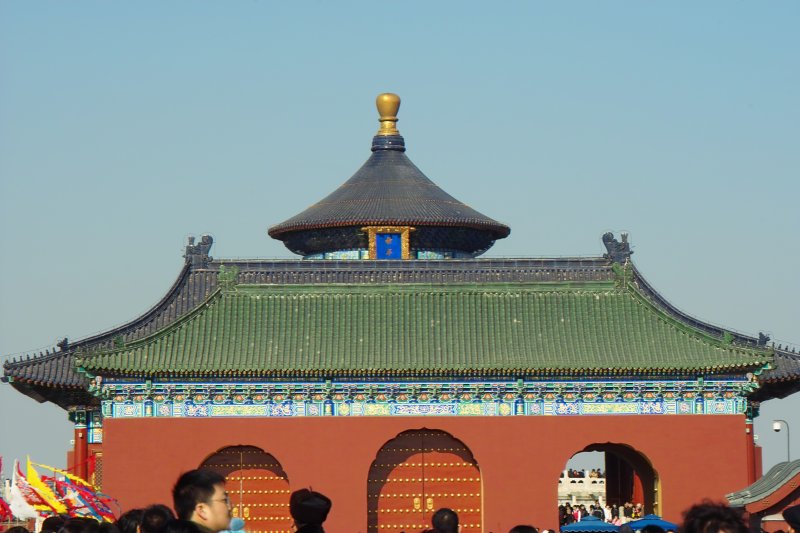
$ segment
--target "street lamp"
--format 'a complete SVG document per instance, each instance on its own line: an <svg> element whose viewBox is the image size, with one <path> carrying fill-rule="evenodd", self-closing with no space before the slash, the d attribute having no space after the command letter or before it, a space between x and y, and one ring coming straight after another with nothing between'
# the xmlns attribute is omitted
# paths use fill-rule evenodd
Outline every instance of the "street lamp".
<svg viewBox="0 0 800 533"><path fill-rule="evenodd" d="M790 430L788 422L782 419L777 419L773 421L772 427L773 431L777 432L781 432L781 422L786 426L787 442L787 462L790 461Z"/></svg>

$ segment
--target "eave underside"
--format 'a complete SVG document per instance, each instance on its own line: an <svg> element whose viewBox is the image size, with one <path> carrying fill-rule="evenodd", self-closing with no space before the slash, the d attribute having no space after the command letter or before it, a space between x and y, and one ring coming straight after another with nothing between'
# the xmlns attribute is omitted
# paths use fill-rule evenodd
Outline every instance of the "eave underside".
<svg viewBox="0 0 800 533"><path fill-rule="evenodd" d="M65 410L69 410L77 406L96 407L100 405L99 399L90 393L87 388L79 388L55 387L51 385L43 384L36 384L13 380L9 380L11 386L21 393L41 403L50 402L60 407Z"/></svg>

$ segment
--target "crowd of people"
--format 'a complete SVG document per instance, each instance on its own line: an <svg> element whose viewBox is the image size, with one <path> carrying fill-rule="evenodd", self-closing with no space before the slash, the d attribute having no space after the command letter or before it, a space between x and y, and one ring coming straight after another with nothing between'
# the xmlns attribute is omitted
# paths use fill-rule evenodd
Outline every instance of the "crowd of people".
<svg viewBox="0 0 800 533"><path fill-rule="evenodd" d="M152 505L144 509L130 509L113 522L100 522L92 518L51 516L43 521L39 533L237 533L244 523L239 519L239 528L234 527L236 519L232 517L231 501L225 489L226 478L213 470L199 469L186 472L180 476L173 489L173 509L161 504ZM290 511L297 533L324 533L322 526L332 505L331 500L322 494L305 489L291 493L289 503ZM17 526L9 529L4 533L30 533L25 527Z"/></svg>
<svg viewBox="0 0 800 533"><path fill-rule="evenodd" d="M601 478L605 478L605 474L600 468L588 470L584 469L579 470L571 468L566 471L566 477L571 478L591 478L596 479ZM564 472L562 472L560 476L561 478L565 478Z"/></svg>
<svg viewBox="0 0 800 533"><path fill-rule="evenodd" d="M228 533L241 530L243 523L234 528L231 502L225 488L226 478L213 470L198 469L181 474L173 489L173 509L159 504L142 509L129 510L120 516L115 523L97 521L90 518L68 518L53 516L43 521L40 533ZM741 511L719 503L705 502L694 506L685 512L683 522L678 529L679 533L749 533ZM324 533L323 525L332 506L332 501L321 493L305 489L301 489L290 494L289 510L297 533ZM619 506L600 506L599 502L587 508L583 505L573 507L569 503L559 506L560 526L565 527L588 516L610 521L636 518L642 515L642 506L629 503ZM441 508L432 515L431 527L421 533L456 533L460 531L458 514L450 508ZM785 509L783 515L788 525L788 533L800 533L800 505ZM540 531L528 523L511 528L508 533L556 533L548 530ZM640 533L670 533L659 527L646 526ZM5 533L30 533L25 527L18 526L8 529ZM619 533L633 533L629 524L620 521Z"/></svg>
<svg viewBox="0 0 800 533"><path fill-rule="evenodd" d="M622 505L602 505L598 500L594 504L590 504L588 508L583 504L579 504L573 505L569 503L565 503L559 506L559 525L562 526L571 524L579 521L586 516L593 516L604 521L618 526L642 517L644 514L643 505L640 503L635 503L627 502Z"/></svg>

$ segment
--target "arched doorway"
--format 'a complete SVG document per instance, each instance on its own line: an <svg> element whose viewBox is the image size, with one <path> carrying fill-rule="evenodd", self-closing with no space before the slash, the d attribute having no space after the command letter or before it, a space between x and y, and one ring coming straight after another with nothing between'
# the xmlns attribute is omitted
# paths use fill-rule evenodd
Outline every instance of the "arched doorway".
<svg viewBox="0 0 800 533"><path fill-rule="evenodd" d="M370 468L368 479L368 529L369 533L384 532L396 533L418 531L430 528L431 517L435 511L443 507L451 508L458 513L463 532L480 532L482 521L482 487L480 470L469 449L461 442L445 432L423 428L404 432L388 442L380 449Z"/></svg>
<svg viewBox="0 0 800 533"><path fill-rule="evenodd" d="M226 487L231 500L233 517L239 516L245 520L247 533L290 533L293 529L293 522L289 513L289 485L287 476L279 462L270 454L255 446L238 445L223 448L205 459L200 467L214 470L227 477Z"/></svg>
<svg viewBox="0 0 800 533"><path fill-rule="evenodd" d="M593 443L571 457L559 478L559 504L584 505L588 511L591 505L599 501L602 508L607 505L613 509L615 515L618 508L628 503L641 505L643 514L655 513L659 515L659 480L657 472L645 455L628 445L616 443Z"/></svg>

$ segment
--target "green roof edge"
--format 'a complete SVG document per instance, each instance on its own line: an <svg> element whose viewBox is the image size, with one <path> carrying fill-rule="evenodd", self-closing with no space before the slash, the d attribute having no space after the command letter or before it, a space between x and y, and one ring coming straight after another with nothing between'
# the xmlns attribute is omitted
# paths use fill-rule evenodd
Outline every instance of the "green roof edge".
<svg viewBox="0 0 800 533"><path fill-rule="evenodd" d="M545 282L477 283L415 283L366 285L362 284L313 284L301 285L241 284L218 288L193 310L175 322L152 334L115 349L87 353L75 352L75 362L78 372L93 377L84 365L90 358L119 354L145 346L169 335L204 312L212 305L216 305L223 297L239 294L243 296L268 289L273 293L298 294L315 294L322 286L330 292L342 294L416 292L429 288L438 292L463 292L466 286L477 292L489 293L496 291L508 292L516 289L531 292L556 292L560 289L583 290L587 292L624 291L666 323L687 334L713 347L742 354L763 355L772 358L773 352L772 348L759 349L726 343L722 340L698 330L669 315L638 290L631 278L625 275L628 269L621 267L615 271L618 275L617 281ZM718 370L738 368L746 366L761 366L753 371L761 372L770 365L770 361L756 360L723 367L659 368L645 369L651 372L686 372L692 370ZM508 373L522 372L529 373L529 369L497 368L497 372ZM562 373L563 369L537 369L536 374ZM465 368L438 369L437 373L446 374ZM383 370L380 374L393 375L398 372ZM209 373L193 371L193 375ZM429 373L432 369L417 369ZM136 373L122 372L127 375L136 375ZM181 369L177 374L187 373ZM156 374L149 370L148 375ZM604 370L598 366L595 370ZM172 375L177 372L165 372Z"/></svg>

